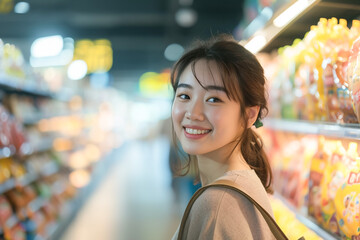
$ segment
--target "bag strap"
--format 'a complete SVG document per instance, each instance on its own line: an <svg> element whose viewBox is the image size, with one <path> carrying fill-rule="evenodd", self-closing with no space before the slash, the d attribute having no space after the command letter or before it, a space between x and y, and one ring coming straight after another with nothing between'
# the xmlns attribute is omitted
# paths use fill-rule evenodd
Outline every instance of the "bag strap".
<svg viewBox="0 0 360 240"><path fill-rule="evenodd" d="M178 236L178 240L182 240L184 232L185 224L189 214L192 206L197 198L208 188L214 186L218 187L222 187L233 190L241 194L249 200L257 208L264 218L268 225L271 231L277 240L286 240L288 239L272 217L266 210L251 197L239 188L237 184L229 180L218 180L213 183L200 188L194 194L190 200L185 210L180 226Z"/></svg>

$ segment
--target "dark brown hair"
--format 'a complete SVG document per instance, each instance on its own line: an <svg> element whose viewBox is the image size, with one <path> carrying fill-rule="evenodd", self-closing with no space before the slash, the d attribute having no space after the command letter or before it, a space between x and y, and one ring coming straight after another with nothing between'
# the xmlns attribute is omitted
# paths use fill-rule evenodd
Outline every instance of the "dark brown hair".
<svg viewBox="0 0 360 240"><path fill-rule="evenodd" d="M265 86L264 70L254 55L247 50L236 41L230 35L219 35L207 41L197 41L194 47L185 53L174 65L171 74L171 82L174 92L176 92L180 76L188 65L191 64L194 75L196 78L194 67L195 63L202 58L208 61L212 61L217 64L225 88L229 99L236 101L240 104L241 115L244 125L247 126L248 118L246 111L246 107L259 106L260 110L258 116L259 121L268 113ZM244 158L251 168L256 172L267 192L272 192L271 184L272 182L272 174L268 160L263 147L263 143L260 137L250 128L245 128L235 147L239 147ZM180 168L176 168L179 164L173 166L173 170L180 175L184 175L188 173L193 157L188 155L187 161ZM174 135L174 145L178 146Z"/></svg>

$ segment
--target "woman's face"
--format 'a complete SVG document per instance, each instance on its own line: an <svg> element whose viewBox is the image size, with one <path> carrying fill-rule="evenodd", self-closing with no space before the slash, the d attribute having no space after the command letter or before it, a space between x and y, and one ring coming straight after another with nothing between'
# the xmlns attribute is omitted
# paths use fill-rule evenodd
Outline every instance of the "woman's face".
<svg viewBox="0 0 360 240"><path fill-rule="evenodd" d="M219 71L214 61L207 62L204 60L198 60L195 65L195 72L197 77L203 86L200 85L193 74L190 63L181 75L179 81L172 108L172 116L174 128L177 136L185 152L192 155L203 155L224 150L226 146L237 138L243 129L240 116L240 104L228 98L223 85Z"/></svg>

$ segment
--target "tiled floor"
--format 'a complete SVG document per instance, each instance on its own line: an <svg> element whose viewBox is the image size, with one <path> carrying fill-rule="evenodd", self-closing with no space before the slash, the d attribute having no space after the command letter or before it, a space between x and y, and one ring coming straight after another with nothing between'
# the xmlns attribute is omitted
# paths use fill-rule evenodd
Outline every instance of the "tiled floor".
<svg viewBox="0 0 360 240"><path fill-rule="evenodd" d="M175 202L175 195L171 185L171 175L168 162L168 154L169 144L165 138L159 138L149 141L134 141L125 145L127 149L122 149L115 162L91 196L80 210L76 217L60 240L163 240L170 239L178 226L184 208L188 199L188 194L180 193L182 200ZM185 188L186 184L182 184Z"/></svg>

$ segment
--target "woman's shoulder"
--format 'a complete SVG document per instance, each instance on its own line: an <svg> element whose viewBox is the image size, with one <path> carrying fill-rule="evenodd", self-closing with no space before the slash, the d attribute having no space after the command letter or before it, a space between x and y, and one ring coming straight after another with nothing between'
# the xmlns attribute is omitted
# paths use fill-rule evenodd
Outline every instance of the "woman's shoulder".
<svg viewBox="0 0 360 240"><path fill-rule="evenodd" d="M228 206L232 202L242 202L243 204L247 204L252 205L245 197L238 193L232 190L221 187L214 186L207 189L201 194L196 202L199 207L207 211L217 211L223 205ZM218 179L224 179L232 181L240 184L242 190L247 191L248 188L251 188L252 181L250 180L252 179L256 181L256 178L253 179L251 170L247 171L232 171L227 173L222 177ZM234 206L239 206L239 204L235 204ZM241 211L241 208L237 209Z"/></svg>
<svg viewBox="0 0 360 240"><path fill-rule="evenodd" d="M237 212L242 211L246 208L254 208L253 205L247 198L235 191L221 187L214 186L206 189L194 204L198 205L199 210L208 211L217 211L221 210L224 211ZM272 214L272 210L270 205L268 196L260 180L256 175L255 171L251 170L232 171L228 172L223 176L219 179L229 180L236 183L240 188L254 199L268 211Z"/></svg>

